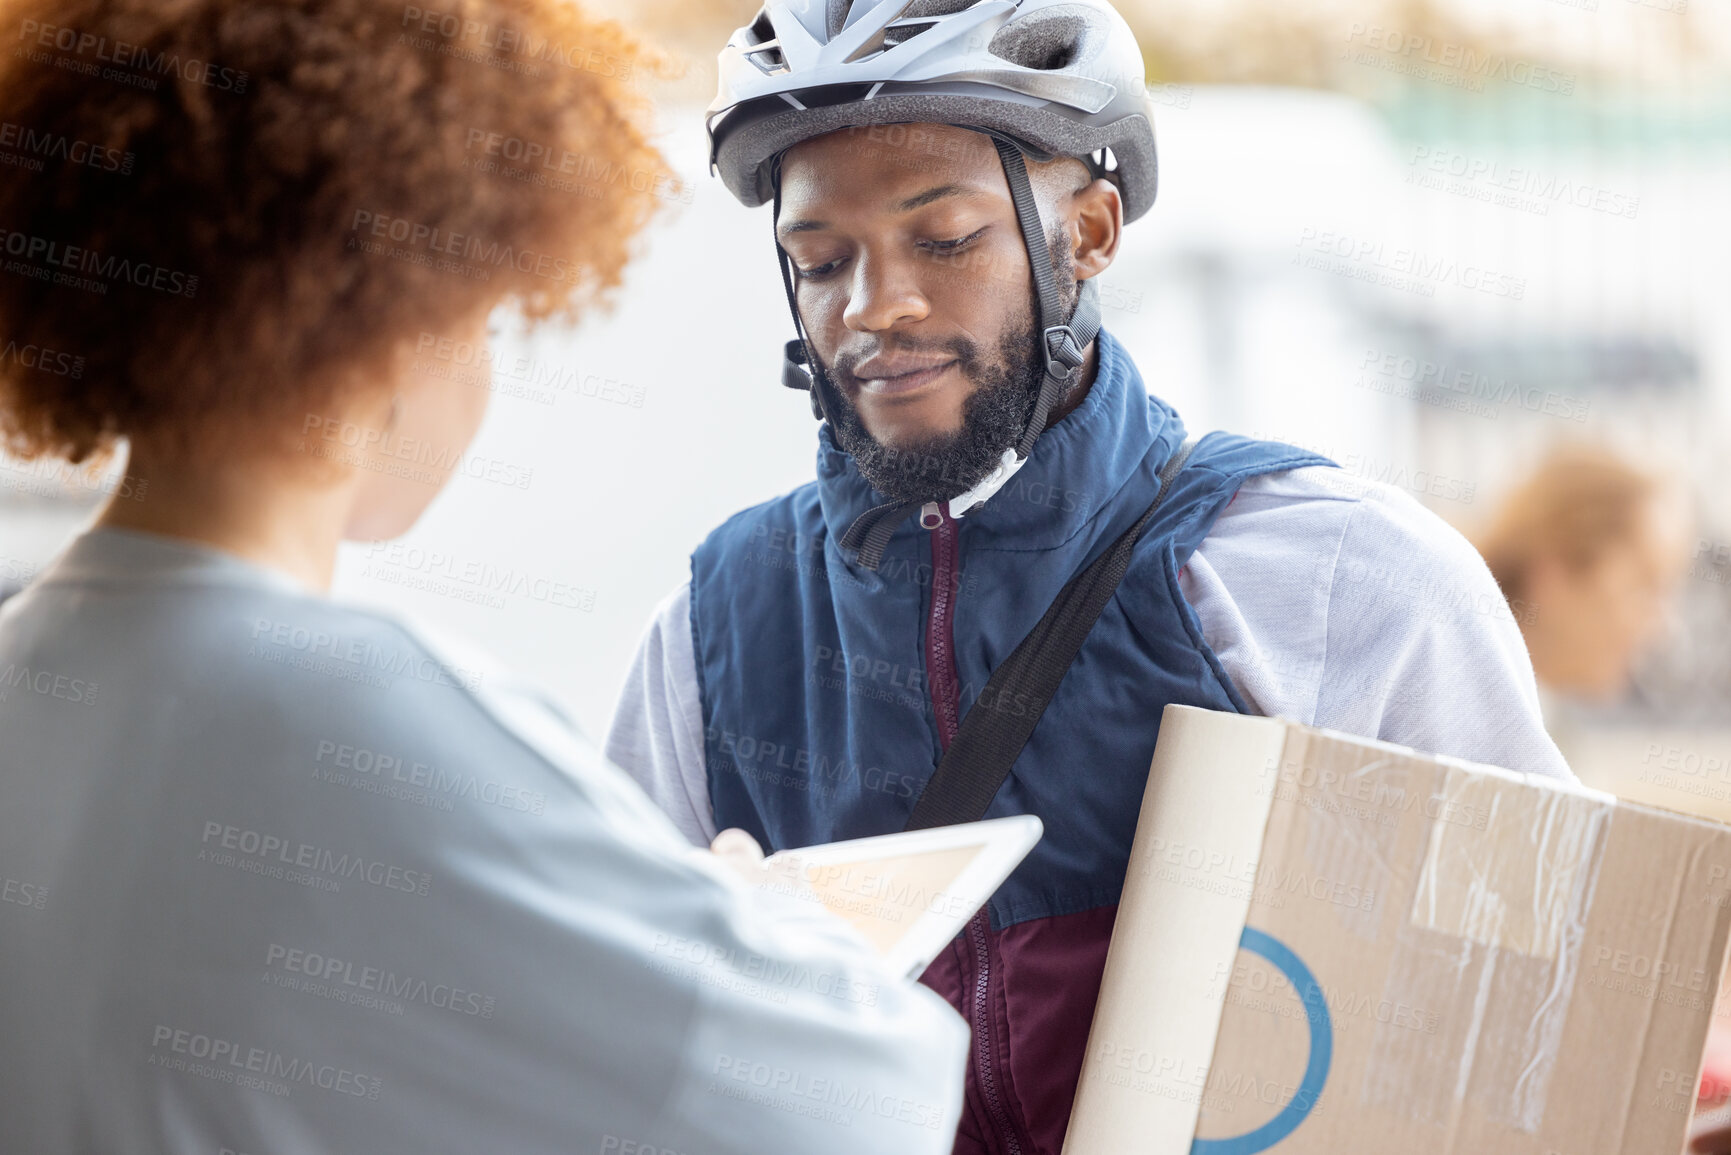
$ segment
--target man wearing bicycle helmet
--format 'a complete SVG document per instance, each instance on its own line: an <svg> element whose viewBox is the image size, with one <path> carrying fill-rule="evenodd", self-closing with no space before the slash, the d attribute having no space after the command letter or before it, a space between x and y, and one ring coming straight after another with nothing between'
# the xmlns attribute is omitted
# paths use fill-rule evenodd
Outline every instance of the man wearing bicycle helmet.
<svg viewBox="0 0 1731 1155"><path fill-rule="evenodd" d="M1063 1140L1161 712L1168 703L1273 715L1535 773L1569 774L1540 721L1532 670L1514 619L1483 563L1460 536L1398 489L1354 479L1307 451L1219 432L1190 441L1178 413L1149 393L1122 345L1100 329L1095 280L1155 197L1155 148L1140 53L1125 22L1104 0L771 0L720 54L721 91L708 116L714 169L746 207L769 203L797 339L789 344L783 382L808 391L820 425L816 482L734 516L694 552L691 579L659 607L620 702L607 748L698 843L735 826L775 849L903 829L957 736L1038 715L984 815L1038 814L1045 838L924 978L970 1021L973 1048L957 1152L1057 1153ZM1045 707L990 682L1067 586L1145 517L1120 581Z"/></svg>

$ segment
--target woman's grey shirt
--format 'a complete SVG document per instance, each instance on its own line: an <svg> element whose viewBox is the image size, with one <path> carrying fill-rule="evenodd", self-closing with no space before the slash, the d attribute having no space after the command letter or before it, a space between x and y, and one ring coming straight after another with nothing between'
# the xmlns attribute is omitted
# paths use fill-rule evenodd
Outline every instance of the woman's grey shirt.
<svg viewBox="0 0 1731 1155"><path fill-rule="evenodd" d="M228 555L148 534L106 530L87 534L0 614L0 1151L55 1155L77 1152L620 1153L947 1151L959 1110L966 1030L935 994L886 974L842 925L748 890L697 849L542 696L503 671L388 616L341 606Z"/></svg>

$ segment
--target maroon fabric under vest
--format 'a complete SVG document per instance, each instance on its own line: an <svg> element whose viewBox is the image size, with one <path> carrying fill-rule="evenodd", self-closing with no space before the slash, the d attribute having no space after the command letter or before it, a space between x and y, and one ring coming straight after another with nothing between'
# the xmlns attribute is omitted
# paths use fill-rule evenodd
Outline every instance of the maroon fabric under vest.
<svg viewBox="0 0 1731 1155"><path fill-rule="evenodd" d="M991 1036L984 1048L977 1037L970 1052L964 1108L954 1149L957 1155L1058 1155L1062 1146L1083 1059L1117 907L1109 906L1073 914L1024 922L985 935L988 978L983 994L990 1011ZM980 996L976 947L965 931L928 968L920 980L943 996L971 1023L974 1019L974 1000ZM988 1088L996 1091L996 1103L987 1098Z"/></svg>

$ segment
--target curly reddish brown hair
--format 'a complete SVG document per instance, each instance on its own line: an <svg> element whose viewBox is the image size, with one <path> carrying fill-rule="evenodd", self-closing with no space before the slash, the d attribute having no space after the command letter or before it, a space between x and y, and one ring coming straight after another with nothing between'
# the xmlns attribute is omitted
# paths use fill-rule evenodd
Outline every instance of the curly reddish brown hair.
<svg viewBox="0 0 1731 1155"><path fill-rule="evenodd" d="M575 316L618 286L636 234L677 185L646 135L647 101L638 82L660 63L616 25L588 18L568 0L8 0L0 5L0 33L13 41L0 70L0 254L0 435L11 452L85 460L125 436L193 447L274 430L367 381L387 380L410 338L459 326L499 301L514 301L531 321Z"/></svg>

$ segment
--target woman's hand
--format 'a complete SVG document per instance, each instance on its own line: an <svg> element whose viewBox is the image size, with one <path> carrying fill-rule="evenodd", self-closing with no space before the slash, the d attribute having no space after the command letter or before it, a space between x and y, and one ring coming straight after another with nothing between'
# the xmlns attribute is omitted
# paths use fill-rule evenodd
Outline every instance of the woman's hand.
<svg viewBox="0 0 1731 1155"><path fill-rule="evenodd" d="M764 881L764 854L760 846L752 835L739 827L721 830L711 844L711 851L750 884L756 885Z"/></svg>
<svg viewBox="0 0 1731 1155"><path fill-rule="evenodd" d="M804 863L796 853L785 851L767 859L755 838L743 829L729 828L719 832L709 849L750 886L792 896L821 906L821 901L808 882Z"/></svg>

